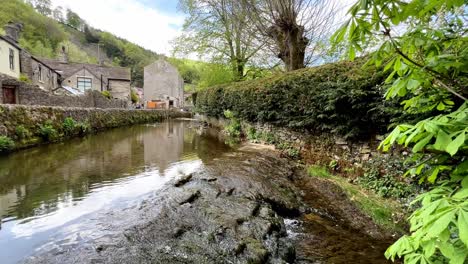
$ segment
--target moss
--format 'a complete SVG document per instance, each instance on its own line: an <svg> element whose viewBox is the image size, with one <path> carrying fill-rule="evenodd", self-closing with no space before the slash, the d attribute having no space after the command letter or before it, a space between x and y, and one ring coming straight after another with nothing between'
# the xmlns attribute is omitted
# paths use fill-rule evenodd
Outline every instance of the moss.
<svg viewBox="0 0 468 264"><path fill-rule="evenodd" d="M374 222L383 228L399 232L405 232L404 223L400 223L395 219L395 215L404 215L404 211L397 201L383 198L374 193L370 192L359 186L351 183L345 178L331 174L326 167L315 165L308 168L308 174L311 176L324 178L332 182L341 188L346 193L347 197L359 207L361 211L372 218Z"/></svg>
<svg viewBox="0 0 468 264"><path fill-rule="evenodd" d="M332 175L328 170L328 169L322 166L316 165L311 165L313 166L308 167L308 173L310 176L324 178L331 178L332 176Z"/></svg>

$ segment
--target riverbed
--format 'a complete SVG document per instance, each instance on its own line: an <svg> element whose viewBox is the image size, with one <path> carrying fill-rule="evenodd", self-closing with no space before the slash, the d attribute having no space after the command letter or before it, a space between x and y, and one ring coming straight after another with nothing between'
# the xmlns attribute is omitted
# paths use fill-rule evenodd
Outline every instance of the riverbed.
<svg viewBox="0 0 468 264"><path fill-rule="evenodd" d="M257 145L232 146L226 143L218 131L202 126L197 121L173 121L120 128L56 144L38 147L0 157L0 264L19 263L386 263L382 253L391 242L378 234L379 228L373 227L367 231L348 223L346 213L326 205L326 199L336 199L316 189L329 188L321 183L305 184L295 163L281 157L270 148Z"/></svg>

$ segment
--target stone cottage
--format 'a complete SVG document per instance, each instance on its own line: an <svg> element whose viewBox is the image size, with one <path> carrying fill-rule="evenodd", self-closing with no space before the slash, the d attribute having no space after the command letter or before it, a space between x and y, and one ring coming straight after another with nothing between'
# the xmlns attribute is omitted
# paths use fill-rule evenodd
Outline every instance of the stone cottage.
<svg viewBox="0 0 468 264"><path fill-rule="evenodd" d="M131 83L131 74L129 68L113 67L109 67L100 65L83 63L75 63L69 62L66 53L65 48L63 48L62 53L59 60L43 59L44 62L61 74L63 80L61 86L73 88L83 93L88 90L105 91L109 91L113 98L130 101Z"/></svg>
<svg viewBox="0 0 468 264"><path fill-rule="evenodd" d="M22 28L22 24L10 22L4 27L6 34L5 36L0 36L0 73L18 79L23 76L27 78L32 84L37 86L44 91L51 92L56 88L61 86L61 77L59 73L37 58L33 56L24 49L20 47L18 42ZM2 85L1 89L2 97L3 98L2 103L16 104L18 100L18 93L13 86Z"/></svg>
<svg viewBox="0 0 468 264"><path fill-rule="evenodd" d="M180 108L184 106L184 82L176 67L172 65L164 59L160 59L144 68L144 100L148 108L151 108L160 106L166 108Z"/></svg>

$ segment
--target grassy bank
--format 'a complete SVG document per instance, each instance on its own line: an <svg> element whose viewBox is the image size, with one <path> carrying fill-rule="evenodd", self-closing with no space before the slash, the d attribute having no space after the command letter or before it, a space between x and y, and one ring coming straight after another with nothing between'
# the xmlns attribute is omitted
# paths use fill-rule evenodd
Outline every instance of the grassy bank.
<svg viewBox="0 0 468 264"><path fill-rule="evenodd" d="M312 177L318 177L332 182L343 190L349 199L355 203L362 211L364 213L372 218L375 223L387 229L401 233L405 232L406 228L405 218L406 214L404 209L399 202L393 199L383 198L371 191L367 190L360 186L351 183L344 177L338 175L332 174L328 168L324 166L312 165L308 167L308 175Z"/></svg>

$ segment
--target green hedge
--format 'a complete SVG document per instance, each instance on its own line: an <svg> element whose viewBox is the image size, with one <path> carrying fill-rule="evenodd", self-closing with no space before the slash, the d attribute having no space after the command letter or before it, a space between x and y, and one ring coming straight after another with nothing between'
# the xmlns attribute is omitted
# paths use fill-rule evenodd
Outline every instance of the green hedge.
<svg viewBox="0 0 468 264"><path fill-rule="evenodd" d="M199 92L196 97L197 112L216 117L222 117L225 110L231 110L237 117L246 121L266 123L319 133L327 132L337 134L349 138L365 137L372 134L385 132L390 121L394 116L388 110L393 108L383 97L385 89L383 85L385 74L369 66L363 67L363 58L354 62L343 62L295 71L266 78L213 87Z"/></svg>

